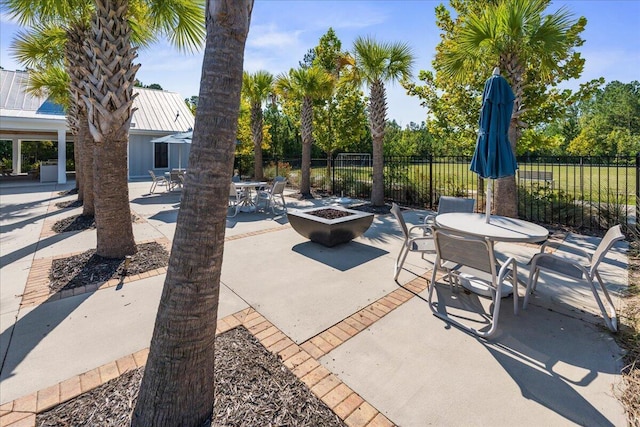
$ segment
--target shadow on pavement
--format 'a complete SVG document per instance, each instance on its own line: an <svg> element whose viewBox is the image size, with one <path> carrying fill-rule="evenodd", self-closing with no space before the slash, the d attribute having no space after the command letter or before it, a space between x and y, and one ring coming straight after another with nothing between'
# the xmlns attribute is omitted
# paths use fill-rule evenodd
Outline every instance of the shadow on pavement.
<svg viewBox="0 0 640 427"><path fill-rule="evenodd" d="M293 246L292 250L297 253L314 260L341 271L346 271L388 254L387 251L357 242L351 242L329 248L313 242L306 242Z"/></svg>

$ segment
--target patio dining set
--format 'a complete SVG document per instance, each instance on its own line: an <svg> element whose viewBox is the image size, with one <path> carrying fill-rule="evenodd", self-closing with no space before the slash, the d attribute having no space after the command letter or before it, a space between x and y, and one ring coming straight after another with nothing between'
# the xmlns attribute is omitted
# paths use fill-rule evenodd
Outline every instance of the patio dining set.
<svg viewBox="0 0 640 427"><path fill-rule="evenodd" d="M230 184L229 198L228 205L232 213L227 217L234 217L240 212L256 212L261 210L265 212L269 210L275 214L278 207L284 212L286 212L286 203L284 197L284 192L286 185L286 178L279 176L276 177L271 184L265 181L242 181L239 176L235 175Z"/></svg>
<svg viewBox="0 0 640 427"><path fill-rule="evenodd" d="M404 241L395 263L394 279L397 279L409 252L435 255L428 293L428 301L433 314L451 324L482 338L489 338L496 333L502 298L512 295L514 314L518 314L519 309L518 300L518 263L514 257L507 254L507 259L498 262L494 245L499 242L524 243L543 243L527 264L530 270L524 294L523 310L527 307L530 297L536 289L541 270L570 281L582 280L588 284L606 325L613 332L617 332L618 328L615 306L598 270L599 266L613 245L624 238L619 224L610 228L593 253L573 246L562 248L563 244L548 239L548 230L542 226L523 220L493 215L487 220L487 215L474 212L474 200L442 196L440 200L438 214L425 217L424 223L408 228L399 206L393 203L392 212L403 231ZM463 302L460 292L462 287L467 294L488 297L491 302L488 310L478 301ZM444 272L443 278L449 286L451 293L443 292L437 279L438 270ZM476 310L481 314L476 324L462 321L471 319L468 310ZM465 314L457 313L461 309Z"/></svg>

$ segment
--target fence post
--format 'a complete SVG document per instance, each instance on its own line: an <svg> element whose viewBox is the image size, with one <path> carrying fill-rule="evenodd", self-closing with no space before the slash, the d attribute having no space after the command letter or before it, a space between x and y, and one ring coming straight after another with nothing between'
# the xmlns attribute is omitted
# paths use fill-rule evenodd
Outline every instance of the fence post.
<svg viewBox="0 0 640 427"><path fill-rule="evenodd" d="M636 155L636 231L640 234L640 151Z"/></svg>
<svg viewBox="0 0 640 427"><path fill-rule="evenodd" d="M428 157L429 165L429 208L432 209L434 205L433 200L433 155L429 153Z"/></svg>
<svg viewBox="0 0 640 427"><path fill-rule="evenodd" d="M332 155L330 162L331 170L331 193L332 195L336 195L335 186L335 159Z"/></svg>

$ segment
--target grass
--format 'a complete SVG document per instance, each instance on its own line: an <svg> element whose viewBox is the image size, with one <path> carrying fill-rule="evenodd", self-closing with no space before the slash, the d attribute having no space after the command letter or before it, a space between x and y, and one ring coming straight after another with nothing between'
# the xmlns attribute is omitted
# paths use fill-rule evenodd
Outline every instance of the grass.
<svg viewBox="0 0 640 427"><path fill-rule="evenodd" d="M534 164L523 163L519 166L523 170L530 170L549 171L553 173L553 191L561 190L576 200L583 200L589 202L606 202L610 194L614 194L618 197L624 198L627 205L635 205L636 201L635 193L636 165L622 166L580 165L558 164ZM425 163L408 165L404 171L406 179L419 185L427 185L430 174L436 190L447 191L450 187L461 188L468 192L474 192L478 190L478 180L476 174L469 170L469 163L466 159L459 162L442 162L429 164ZM335 177L344 175L355 177L359 180L371 180L372 167L335 168ZM324 177L326 173L326 165L311 167L311 177ZM522 181L518 184L540 184L534 181ZM393 168L386 166L385 172Z"/></svg>

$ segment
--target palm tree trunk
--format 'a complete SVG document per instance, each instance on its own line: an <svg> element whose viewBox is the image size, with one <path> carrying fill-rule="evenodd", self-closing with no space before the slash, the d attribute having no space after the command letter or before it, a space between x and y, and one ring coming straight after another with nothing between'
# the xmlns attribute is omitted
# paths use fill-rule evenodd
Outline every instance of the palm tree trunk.
<svg viewBox="0 0 640 427"><path fill-rule="evenodd" d="M76 177L76 187L78 191L78 200L83 202L83 215L94 215L92 179L88 187L85 185L86 181L87 167L83 168L84 155L82 146L89 137L86 109L81 98L83 90L83 71L89 68L89 59L83 48L85 40L89 37L89 27L80 19L67 29L67 41L65 46L66 70L70 78L69 88L71 103L67 116L70 128L74 136L74 158ZM85 196L85 191L90 192L91 194ZM92 167L90 172L92 177Z"/></svg>
<svg viewBox="0 0 640 427"><path fill-rule="evenodd" d="M373 145L373 156L372 163L373 169L371 203L374 206L384 206L384 177L383 170L384 166L383 151L383 143L387 108L385 88L382 82L379 80L372 83L370 91L370 109L369 116Z"/></svg>
<svg viewBox="0 0 640 427"><path fill-rule="evenodd" d="M262 148L263 136L262 132L263 126L263 118L261 104L255 104L251 106L251 125L252 137L254 144L254 176L255 180L260 181L263 179L263 157Z"/></svg>
<svg viewBox="0 0 640 427"><path fill-rule="evenodd" d="M79 153L79 157L80 167L75 169L80 172L80 176L83 206L83 215L91 216L95 216L94 178L93 165L94 152L93 140L89 131L89 126L86 111L84 107L79 114L79 123L77 139L75 146Z"/></svg>
<svg viewBox="0 0 640 427"><path fill-rule="evenodd" d="M304 197L311 197L310 182L311 150L313 142L313 112L312 99L309 97L304 97L301 110L301 123L302 145L302 156L300 190L301 195Z"/></svg>
<svg viewBox="0 0 640 427"><path fill-rule="evenodd" d="M83 98L87 108L89 130L95 142L93 168L94 175L95 217L97 233L97 255L109 258L123 258L136 252L136 246L133 234L129 201L127 163L128 134L132 115L133 89L136 72L140 65L134 65L133 61L137 55L130 43L131 30L127 22L128 0L95 0L96 14L92 23L92 36L84 50L90 58L91 66L85 77L85 94Z"/></svg>
<svg viewBox="0 0 640 427"><path fill-rule="evenodd" d="M522 105L524 89L522 84L524 69L516 54L511 53L500 56L500 67L505 71L515 97L512 113L508 136L513 152L516 153L517 144L521 135L521 131L519 123L520 107ZM493 205L496 214L514 218L518 217L518 209L517 188L515 176L503 178L496 180Z"/></svg>
<svg viewBox="0 0 640 427"><path fill-rule="evenodd" d="M229 180L232 171L241 91L244 49L254 0L209 0L207 11L207 40L203 63L199 101L188 170L167 274L157 316L148 359L131 425L136 426L199 426L211 423L214 397L214 344L223 253Z"/></svg>

